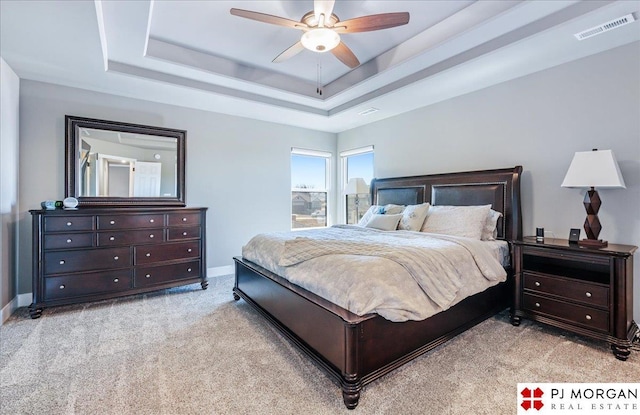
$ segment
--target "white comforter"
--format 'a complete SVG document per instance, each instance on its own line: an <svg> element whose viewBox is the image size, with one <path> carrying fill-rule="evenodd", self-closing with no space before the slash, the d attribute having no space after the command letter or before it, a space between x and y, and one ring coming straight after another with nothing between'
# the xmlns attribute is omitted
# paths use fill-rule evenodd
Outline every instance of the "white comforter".
<svg viewBox="0 0 640 415"><path fill-rule="evenodd" d="M506 272L486 242L465 238L406 231L386 232L356 226L338 225L331 228L290 232L270 233L257 235L243 249L243 257L334 303L359 315L376 313L391 321L421 320L446 309L470 295L481 291L506 279Z"/></svg>

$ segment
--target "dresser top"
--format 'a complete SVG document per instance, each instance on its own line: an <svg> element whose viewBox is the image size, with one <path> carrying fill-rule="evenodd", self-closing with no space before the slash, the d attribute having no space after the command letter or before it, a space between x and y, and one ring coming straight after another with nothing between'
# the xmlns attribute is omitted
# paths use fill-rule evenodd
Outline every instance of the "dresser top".
<svg viewBox="0 0 640 415"><path fill-rule="evenodd" d="M581 246L577 243L571 243L565 239L551 238L545 237L543 242L536 241L536 236L526 236L520 241L515 241L512 243L519 245L523 245L535 247L542 247L558 249L570 251L581 252L592 254L609 255L632 255L639 248L632 245L615 244L609 243L607 247L601 248L593 248Z"/></svg>
<svg viewBox="0 0 640 415"><path fill-rule="evenodd" d="M123 207L119 208L109 207L102 208L102 207L83 207L75 209L68 209L58 208L54 210L39 209L35 210L28 210L33 215L50 215L54 216L59 215L67 216L72 215L84 215L107 214L124 214L133 213L140 214L174 212L196 212L205 211L209 208L203 207Z"/></svg>

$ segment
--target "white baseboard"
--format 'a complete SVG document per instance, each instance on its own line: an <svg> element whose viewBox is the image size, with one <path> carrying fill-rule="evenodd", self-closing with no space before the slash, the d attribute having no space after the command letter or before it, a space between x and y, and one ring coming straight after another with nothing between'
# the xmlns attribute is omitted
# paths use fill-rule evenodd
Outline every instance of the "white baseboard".
<svg viewBox="0 0 640 415"><path fill-rule="evenodd" d="M210 278L228 275L234 274L235 273L235 269L234 265L229 265L227 266L216 267L208 268L207 271L207 277Z"/></svg>
<svg viewBox="0 0 640 415"><path fill-rule="evenodd" d="M17 308L27 306L31 303L32 293L27 293L23 294L20 294L13 298L6 306L2 308L1 315L1 320L0 325L2 325L11 315Z"/></svg>

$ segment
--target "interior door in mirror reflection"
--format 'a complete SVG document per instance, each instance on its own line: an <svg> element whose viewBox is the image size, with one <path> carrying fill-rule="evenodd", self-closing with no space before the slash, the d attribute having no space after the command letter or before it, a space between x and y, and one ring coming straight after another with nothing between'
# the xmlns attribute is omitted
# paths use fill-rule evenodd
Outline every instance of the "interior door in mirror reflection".
<svg viewBox="0 0 640 415"><path fill-rule="evenodd" d="M162 164L157 162L141 162L139 161L135 163L134 175L133 196L136 197L156 197L160 196L160 189Z"/></svg>

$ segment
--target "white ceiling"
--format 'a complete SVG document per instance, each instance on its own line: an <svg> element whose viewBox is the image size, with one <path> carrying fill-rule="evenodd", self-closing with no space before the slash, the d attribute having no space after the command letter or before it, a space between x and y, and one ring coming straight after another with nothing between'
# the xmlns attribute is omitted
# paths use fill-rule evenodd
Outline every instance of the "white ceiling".
<svg viewBox="0 0 640 415"><path fill-rule="evenodd" d="M512 1L504 0L416 1L336 0L334 12L342 20L378 13L408 11L411 17L408 25L377 31L342 35L342 39L363 63L351 71L330 53L318 54L306 50L283 63L271 63L278 54L299 40L300 31L233 16L228 9L235 7L297 20L313 8L313 0L283 1L108 1L24 1L0 0L0 54L20 77L131 97L334 132L343 131L635 41L640 40L640 20L598 36L578 41L573 34L628 14L640 17L640 1ZM357 114L371 107L380 110L369 115ZM324 95L316 94L319 79Z"/></svg>

